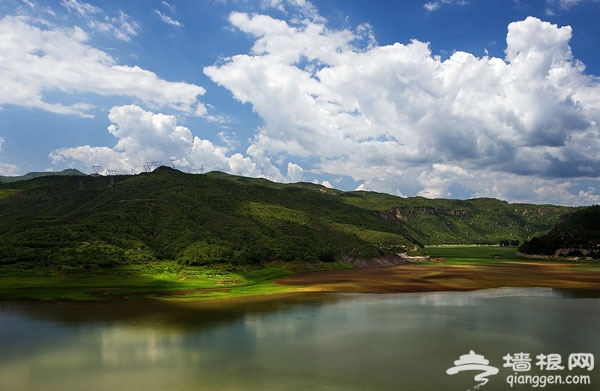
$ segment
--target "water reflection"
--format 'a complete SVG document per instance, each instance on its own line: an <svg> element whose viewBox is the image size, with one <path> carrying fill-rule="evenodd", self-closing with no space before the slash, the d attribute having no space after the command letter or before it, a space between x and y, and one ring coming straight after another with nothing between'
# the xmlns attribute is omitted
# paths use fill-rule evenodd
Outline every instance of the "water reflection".
<svg viewBox="0 0 600 391"><path fill-rule="evenodd" d="M13 390L123 390L127 389L228 390L407 390L447 389L451 380L453 389L470 389L469 378L449 377L444 373L456 358L472 350L485 355L492 365L502 366L502 356L510 352L523 351L567 354L585 350L600 356L600 342L595 336L600 323L600 309L597 299L565 298L564 292L545 289L499 289L487 291L385 295L336 294L300 297L292 296L266 301L241 301L233 304L179 305L151 302L139 303L5 303L0 305L0 389ZM505 390L505 382L489 382L487 390Z"/></svg>
<svg viewBox="0 0 600 391"><path fill-rule="evenodd" d="M163 360L176 361L188 360L197 361L200 359L196 354L182 356L178 354L180 351L176 348L184 343L185 335L183 332L172 329L161 330L145 328L139 328L117 326L103 330L99 337L99 346L98 348L102 365L107 368L121 366L125 365L130 366L138 364L155 364Z"/></svg>

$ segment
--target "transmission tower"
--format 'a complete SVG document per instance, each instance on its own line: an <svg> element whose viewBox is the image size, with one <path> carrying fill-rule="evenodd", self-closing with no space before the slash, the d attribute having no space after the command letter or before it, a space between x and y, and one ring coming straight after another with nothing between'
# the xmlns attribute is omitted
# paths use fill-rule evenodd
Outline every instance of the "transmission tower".
<svg viewBox="0 0 600 391"><path fill-rule="evenodd" d="M170 158L170 161L173 169L176 169L176 164L175 166L176 159L174 158Z"/></svg>
<svg viewBox="0 0 600 391"><path fill-rule="evenodd" d="M162 161L152 161L151 163L154 168L157 168L161 166L162 165Z"/></svg>
<svg viewBox="0 0 600 391"><path fill-rule="evenodd" d="M146 173L150 173L152 170L152 163L150 162L146 162L146 164L144 166L144 170Z"/></svg>
<svg viewBox="0 0 600 391"><path fill-rule="evenodd" d="M114 187L115 185L115 176L118 175L118 170L114 169L109 169L107 170L110 177L110 187Z"/></svg>
<svg viewBox="0 0 600 391"><path fill-rule="evenodd" d="M189 163L191 164L188 164L187 168L188 170L188 174L192 172L193 166L193 164Z"/></svg>
<svg viewBox="0 0 600 391"><path fill-rule="evenodd" d="M99 165L93 165L92 168L94 172L94 175L98 176L99 174L100 176L99 172L100 172L102 167Z"/></svg>

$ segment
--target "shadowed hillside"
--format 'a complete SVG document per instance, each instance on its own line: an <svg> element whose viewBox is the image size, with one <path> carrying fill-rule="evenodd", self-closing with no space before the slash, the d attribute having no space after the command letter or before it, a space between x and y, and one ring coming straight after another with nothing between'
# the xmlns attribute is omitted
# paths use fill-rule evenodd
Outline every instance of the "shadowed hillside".
<svg viewBox="0 0 600 391"><path fill-rule="evenodd" d="M0 176L0 183L8 183L33 179L38 177L51 176L84 176L87 175L75 169L66 169L59 172L30 172L22 176Z"/></svg>
<svg viewBox="0 0 600 391"><path fill-rule="evenodd" d="M112 178L97 176L50 176L0 185L0 263L24 266L110 267L121 264L151 262L155 260L173 260L186 265L205 265L213 263L253 264L265 261L333 261L348 258L370 258L409 252L420 252L425 244L468 244L472 243L515 244L549 229L569 208L547 205L510 204L496 199L452 200L398 197L372 192L343 192L308 183L280 184L261 179L244 178L216 172L201 175L187 174L163 166L150 173Z"/></svg>
<svg viewBox="0 0 600 391"><path fill-rule="evenodd" d="M543 235L535 237L522 245L519 249L523 253L535 255L570 257L584 257L600 259L600 206L596 205L591 207L580 209L570 214L565 215L549 232Z"/></svg>

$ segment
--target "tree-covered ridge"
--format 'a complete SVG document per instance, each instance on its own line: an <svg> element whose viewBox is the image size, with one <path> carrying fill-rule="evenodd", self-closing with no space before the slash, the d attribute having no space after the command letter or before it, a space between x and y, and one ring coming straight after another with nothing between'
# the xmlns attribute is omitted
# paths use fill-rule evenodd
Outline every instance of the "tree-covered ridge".
<svg viewBox="0 0 600 391"><path fill-rule="evenodd" d="M283 184L214 172L202 175L183 173L163 166L151 173L111 178L99 176L50 176L0 185L0 263L27 267L34 265L92 267L108 267L121 264L151 262L155 260L174 260L186 265L203 265L217 262L254 263L270 260L331 261L346 258L370 258L421 250L427 244L518 242L548 230L569 207L511 204L493 199L453 200L397 197L385 194L366 192L343 192L308 183Z"/></svg>
<svg viewBox="0 0 600 391"><path fill-rule="evenodd" d="M590 207L579 209L571 213L564 216L550 231L543 235L535 237L523 244L519 250L525 254L568 257L587 257L596 259L600 258L600 206L596 205Z"/></svg>
<svg viewBox="0 0 600 391"><path fill-rule="evenodd" d="M489 198L482 198L466 200L436 199L429 199L421 197L401 198L385 194L352 192L341 195L349 198L350 202L378 211L382 217L394 220L402 224L413 239L425 245L454 244L513 244L520 243L538 233L548 230L562 214L567 213L572 208L550 205L512 204L505 201Z"/></svg>

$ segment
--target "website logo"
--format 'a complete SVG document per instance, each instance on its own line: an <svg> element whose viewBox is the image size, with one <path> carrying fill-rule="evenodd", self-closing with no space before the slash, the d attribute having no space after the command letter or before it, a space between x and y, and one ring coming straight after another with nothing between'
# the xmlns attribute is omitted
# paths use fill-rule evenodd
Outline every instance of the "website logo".
<svg viewBox="0 0 600 391"><path fill-rule="evenodd" d="M512 387L516 385L529 385L534 388L543 387L550 385L576 385L580 384L587 385L591 384L591 377L588 373L594 369L595 362L593 353L573 353L569 355L567 360L563 361L561 354L555 353L539 354L535 355L523 352L509 353L501 358L505 361L502 368L509 368L510 373L506 378L506 382ZM488 383L488 376L499 374L499 369L490 365L488 360L471 350L469 354L460 356L459 360L454 361L455 366L445 371L449 376L465 371L478 371L473 380L480 382L471 389L478 389ZM568 374L563 373L568 370Z"/></svg>
<svg viewBox="0 0 600 391"><path fill-rule="evenodd" d="M492 366L488 366L489 362L484 356L476 354L471 350L469 354L460 356L459 360L454 361L455 366L447 370L446 374L453 375L463 371L476 371L480 372L473 377L475 381L480 382L472 389L477 389L488 383L489 379L486 378L489 376L496 375L499 371L499 369Z"/></svg>

